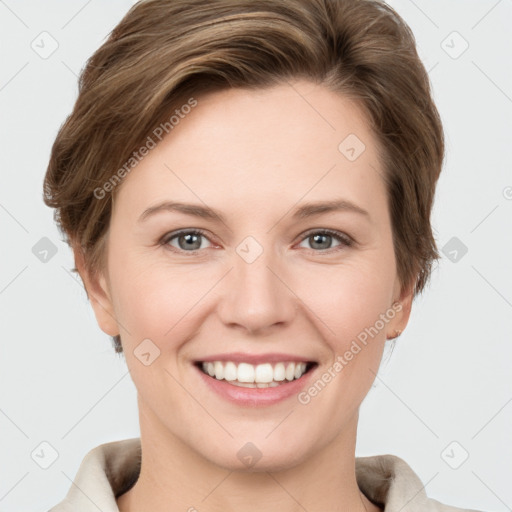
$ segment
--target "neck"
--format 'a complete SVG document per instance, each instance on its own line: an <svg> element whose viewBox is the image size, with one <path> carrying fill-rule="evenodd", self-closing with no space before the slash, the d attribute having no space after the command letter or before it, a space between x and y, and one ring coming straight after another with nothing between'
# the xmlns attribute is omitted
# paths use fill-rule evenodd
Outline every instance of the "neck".
<svg viewBox="0 0 512 512"><path fill-rule="evenodd" d="M224 468L205 458L156 422L149 411L141 411L141 470L137 482L129 491L118 498L117 502L120 512L196 512L204 510L211 512L259 512L263 510L279 510L285 512L336 510L359 512L378 512L382 510L367 499L360 491L355 478L355 446L357 426L357 418L337 437L321 449L315 451L314 455L297 464L276 470L243 471Z"/></svg>

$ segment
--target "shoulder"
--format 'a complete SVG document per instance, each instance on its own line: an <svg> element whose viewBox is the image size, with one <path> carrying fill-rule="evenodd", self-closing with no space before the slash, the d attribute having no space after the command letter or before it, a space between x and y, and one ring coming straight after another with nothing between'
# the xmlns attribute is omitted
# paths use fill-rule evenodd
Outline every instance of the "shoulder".
<svg viewBox="0 0 512 512"><path fill-rule="evenodd" d="M356 457L356 478L361 491L373 502L383 507L385 512L480 512L475 510L459 508L444 504L427 496L424 484L408 464L402 458L389 454L364 457Z"/></svg>
<svg viewBox="0 0 512 512"><path fill-rule="evenodd" d="M140 470L141 451L140 438L133 438L105 443L93 448L86 453L80 465L73 482L64 500L49 510L49 512L90 512L97 512L98 508L104 512L118 512L116 497L131 487L138 477Z"/></svg>

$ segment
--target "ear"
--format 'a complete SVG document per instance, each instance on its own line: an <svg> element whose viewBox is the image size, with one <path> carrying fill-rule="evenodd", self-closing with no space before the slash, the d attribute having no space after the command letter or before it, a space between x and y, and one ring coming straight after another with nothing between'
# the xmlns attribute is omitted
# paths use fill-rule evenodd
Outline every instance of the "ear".
<svg viewBox="0 0 512 512"><path fill-rule="evenodd" d="M76 267L84 284L87 295L91 303L98 324L102 331L111 336L115 336L120 334L117 322L114 314L114 310L110 292L104 271L96 275L91 275L86 267L83 253L80 247L74 246L73 250Z"/></svg>
<svg viewBox="0 0 512 512"><path fill-rule="evenodd" d="M410 316L414 294L415 283L414 279L409 283L405 285L402 285L397 276L393 293L393 304L399 303L400 307L400 310L394 306L395 311L397 312L394 318L388 323L387 338L390 339L397 337L397 331L403 332L407 326Z"/></svg>

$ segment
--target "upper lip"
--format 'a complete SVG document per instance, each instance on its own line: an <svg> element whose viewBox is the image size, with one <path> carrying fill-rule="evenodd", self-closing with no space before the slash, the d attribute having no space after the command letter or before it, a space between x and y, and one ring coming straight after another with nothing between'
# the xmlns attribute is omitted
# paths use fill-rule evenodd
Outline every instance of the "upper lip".
<svg viewBox="0 0 512 512"><path fill-rule="evenodd" d="M207 362L222 361L226 362L231 361L235 363L240 363L244 362L255 365L265 363L290 362L317 362L310 358L286 353L273 353L253 354L238 352L233 352L231 353L215 354L196 360L196 362Z"/></svg>

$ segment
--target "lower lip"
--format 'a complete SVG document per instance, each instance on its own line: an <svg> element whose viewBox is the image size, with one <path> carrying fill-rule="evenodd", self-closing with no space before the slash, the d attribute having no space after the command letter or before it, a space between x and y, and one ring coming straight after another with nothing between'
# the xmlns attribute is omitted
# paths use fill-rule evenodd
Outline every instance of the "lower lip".
<svg viewBox="0 0 512 512"><path fill-rule="evenodd" d="M233 385L224 380L218 380L206 374L194 364L194 366L207 386L223 398L228 400L240 406L255 407L271 405L285 400L299 393L306 385L309 382L311 374L315 371L316 367L310 370L299 378L292 381L285 381L286 383L275 387L263 388L250 388Z"/></svg>

